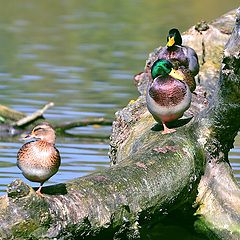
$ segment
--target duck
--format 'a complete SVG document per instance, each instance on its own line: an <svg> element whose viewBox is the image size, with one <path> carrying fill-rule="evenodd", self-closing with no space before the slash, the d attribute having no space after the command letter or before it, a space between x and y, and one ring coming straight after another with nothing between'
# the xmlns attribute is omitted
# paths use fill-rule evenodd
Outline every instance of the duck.
<svg viewBox="0 0 240 240"><path fill-rule="evenodd" d="M55 146L56 135L55 131L51 125L47 122L42 122L33 128L30 134L26 135L23 140L27 141L19 150L17 154L17 164L18 168L22 171L22 173L29 181L36 182L40 183L40 185L36 192L37 195L44 196L41 192L42 187L45 182L58 172L59 167L61 163L61 159L60 154L58 150Z"/></svg>
<svg viewBox="0 0 240 240"><path fill-rule="evenodd" d="M175 68L177 73L178 72L179 75L181 75L182 82L183 80L188 86L191 92L191 93L195 93L194 91L196 88L196 82L190 70L184 66L180 66L180 64L177 68L177 70L174 66L174 70Z"/></svg>
<svg viewBox="0 0 240 240"><path fill-rule="evenodd" d="M167 37L167 43L165 47L161 48L159 52L158 53L158 59L166 59L171 61L175 67L182 66L190 70L190 74L191 73L193 77L197 75L199 71L199 64L198 57L194 49L190 47L182 45L182 37L178 29L177 28L174 28L170 29L168 34Z"/></svg>
<svg viewBox="0 0 240 240"><path fill-rule="evenodd" d="M179 70L175 70L173 64L169 60L163 59L157 59L152 65L151 67L147 65L146 69L149 79L148 87L146 95L146 102L148 111L152 114L153 118L159 123L162 123L163 128L162 134L174 133L177 129L172 129L167 127L166 123L174 121L182 117L185 111L190 107L192 96L192 94L188 85L184 80L183 74Z"/></svg>

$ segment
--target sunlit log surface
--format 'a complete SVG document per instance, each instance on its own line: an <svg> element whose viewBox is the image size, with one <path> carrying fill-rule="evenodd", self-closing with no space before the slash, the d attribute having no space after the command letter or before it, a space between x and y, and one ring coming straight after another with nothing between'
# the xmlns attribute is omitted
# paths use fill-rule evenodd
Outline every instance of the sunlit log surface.
<svg viewBox="0 0 240 240"><path fill-rule="evenodd" d="M78 239L82 238L123 239L135 239L140 237L142 227L154 222L159 221L172 211L178 209L182 210L191 208L195 203L197 220L195 225L197 230L203 233L211 239L240 239L240 218L240 190L232 174L227 157L228 152L233 145L234 138L239 130L240 105L239 60L240 47L239 32L239 12L234 30L223 54L223 49L230 36L235 22L235 10L208 25L201 24L196 28L191 28L184 36L185 44L195 48L200 58L201 68L199 79L201 86L197 87L192 106L186 114L184 119L177 122L177 131L173 134L164 135L160 134L161 126L157 126L152 117L147 111L144 96L146 88L147 78L144 74L137 84L139 90L142 94L136 102L131 102L126 108L116 114L116 120L113 125L113 133L111 137L111 151L112 167L69 182L43 188L44 198L37 196L32 188L19 180L12 182L8 188L8 194L0 198L0 233L1 239ZM152 53L148 61L153 61L156 54Z"/></svg>

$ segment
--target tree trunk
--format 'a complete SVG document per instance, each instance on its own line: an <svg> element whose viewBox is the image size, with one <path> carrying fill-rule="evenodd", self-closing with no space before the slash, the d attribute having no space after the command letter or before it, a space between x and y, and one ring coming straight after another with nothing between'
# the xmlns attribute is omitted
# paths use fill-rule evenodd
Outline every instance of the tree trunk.
<svg viewBox="0 0 240 240"><path fill-rule="evenodd" d="M164 135L160 134L161 126L157 125L146 108L145 94L148 77L143 74L137 83L139 90L142 94L135 102L131 102L126 108L117 113L117 118L113 125L113 132L111 138L111 151L112 167L65 183L43 188L44 198L37 196L34 190L19 179L10 184L7 195L0 198L0 233L1 239L74 239L95 237L105 239L135 239L140 237L140 228L154 222L163 220L167 214L175 210L189 210L195 202L197 220L195 224L197 230L205 234L211 239L240 239L240 190L232 174L227 155L233 144L234 138L239 130L240 104L240 80L239 75L240 37L240 12L238 11L235 27L224 51L220 77L219 72L223 47L229 38L230 30L234 24L234 12L231 12L207 26L203 24L198 26L197 30L193 27L184 36L184 42L195 49L200 57L201 69L199 76L200 83L194 95L192 106L186 114L184 119L177 121L177 131L173 134ZM155 59L158 49L150 57L148 61Z"/></svg>

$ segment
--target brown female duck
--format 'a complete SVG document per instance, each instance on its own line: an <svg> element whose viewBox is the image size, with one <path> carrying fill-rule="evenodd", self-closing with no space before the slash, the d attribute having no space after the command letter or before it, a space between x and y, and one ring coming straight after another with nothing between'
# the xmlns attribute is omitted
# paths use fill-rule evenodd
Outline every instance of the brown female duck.
<svg viewBox="0 0 240 240"><path fill-rule="evenodd" d="M54 130L49 123L44 122L34 127L31 133L24 138L24 140L34 140L24 144L20 149L17 155L17 165L20 169L25 177L29 180L33 182L39 182L40 186L36 192L37 194L42 195L41 191L42 185L58 171L61 161L59 152L55 146L55 138L56 138Z"/></svg>

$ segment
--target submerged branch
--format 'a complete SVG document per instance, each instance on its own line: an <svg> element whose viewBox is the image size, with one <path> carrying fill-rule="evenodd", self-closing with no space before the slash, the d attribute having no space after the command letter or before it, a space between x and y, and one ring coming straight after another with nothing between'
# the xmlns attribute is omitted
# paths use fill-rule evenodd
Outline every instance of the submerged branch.
<svg viewBox="0 0 240 240"><path fill-rule="evenodd" d="M70 129L77 127L82 127L92 125L106 126L110 126L112 125L112 121L111 119L107 119L100 117L102 118L89 118L76 121L72 122L62 123L64 124L59 124L55 125L55 129L60 132L63 132Z"/></svg>
<svg viewBox="0 0 240 240"><path fill-rule="evenodd" d="M51 102L47 104L42 108L43 109L38 110L30 115L20 119L15 123L13 123L13 126L21 127L21 126L31 123L35 120L38 119L38 118L43 116L43 113L51 107L55 105L53 104L55 103Z"/></svg>
<svg viewBox="0 0 240 240"><path fill-rule="evenodd" d="M22 118L26 117L26 115L24 113L20 112L17 111L9 108L3 105L0 105L0 116L5 120L17 121Z"/></svg>
<svg viewBox="0 0 240 240"><path fill-rule="evenodd" d="M32 124L39 120L41 118L43 118L43 114L51 107L55 105L51 102L46 104L42 109L38 110L27 117L25 114L6 107L7 106L0 105L0 117L2 117L4 122L5 120L8 122L3 125L0 125L0 134L3 138L3 136L7 136L12 134L16 135L18 132L21 133L18 129L25 129L32 128ZM97 128L99 126L111 126L113 121L112 119L108 119L102 117L98 118L88 118L66 123L56 124L52 124L58 133L69 135L76 137L87 138L106 138L110 136L102 135L90 135L83 134L71 135L70 133L66 133L67 130L78 127L92 126Z"/></svg>

